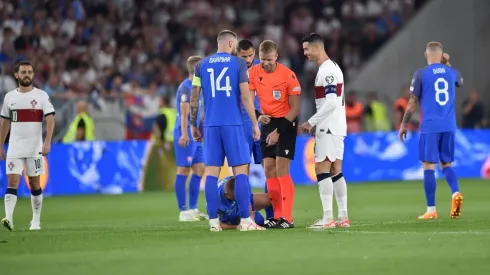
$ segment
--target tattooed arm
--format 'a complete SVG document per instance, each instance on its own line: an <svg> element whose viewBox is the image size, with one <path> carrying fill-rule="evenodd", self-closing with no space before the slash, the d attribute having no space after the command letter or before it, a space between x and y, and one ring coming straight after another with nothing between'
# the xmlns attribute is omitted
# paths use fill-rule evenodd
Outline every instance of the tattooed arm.
<svg viewBox="0 0 490 275"><path fill-rule="evenodd" d="M414 113L418 104L418 99L415 95L411 94L410 97L405 113L403 117L402 122L401 124L404 126L411 120L412 116Z"/></svg>
<svg viewBox="0 0 490 275"><path fill-rule="evenodd" d="M199 98L201 90L201 86L194 86L193 84L191 92L190 105L190 122L191 126L197 127L197 123L199 106Z"/></svg>

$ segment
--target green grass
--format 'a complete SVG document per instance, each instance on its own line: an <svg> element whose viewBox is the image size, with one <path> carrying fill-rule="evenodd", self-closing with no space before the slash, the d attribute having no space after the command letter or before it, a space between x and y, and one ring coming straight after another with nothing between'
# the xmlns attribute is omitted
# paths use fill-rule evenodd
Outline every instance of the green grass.
<svg viewBox="0 0 490 275"><path fill-rule="evenodd" d="M208 232L207 222L189 223L177 223L178 213L173 193L151 193L136 195L65 197L45 198L43 208L43 230L39 232L28 232L28 225L31 215L30 202L26 199L19 199L15 215L16 232L0 231L0 262L3 274L51 274L139 274L187 274L304 274L432 274L487 274L490 267L490 200L490 182L465 180L460 183L465 199L463 214L459 220L449 219L450 193L444 181L439 181L437 195L439 221L419 222L415 218L426 210L421 182L390 183L349 185L349 212L353 227L349 229L338 229L320 232L304 229L305 225L320 217L322 211L316 187L296 187L295 218L296 230L271 230L263 232L245 232L229 231L217 233Z"/></svg>

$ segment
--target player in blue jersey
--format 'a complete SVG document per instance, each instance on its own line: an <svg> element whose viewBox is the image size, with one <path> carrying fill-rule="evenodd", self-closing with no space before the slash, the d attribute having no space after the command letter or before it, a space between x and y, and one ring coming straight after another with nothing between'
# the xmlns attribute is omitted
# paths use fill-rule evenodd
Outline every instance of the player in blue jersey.
<svg viewBox="0 0 490 275"><path fill-rule="evenodd" d="M261 151L260 140L255 141L252 136L252 123L243 105L241 105L244 129L246 137L248 142L250 153L253 157L255 164L263 164L262 154ZM237 56L245 60L245 61L249 70L253 65L261 64L259 60L255 59L255 50L253 44L250 40L244 39L238 42L237 52ZM272 206L265 208L266 216L267 220L274 218L274 214ZM257 95L253 95L254 97L254 105L256 112L260 112L260 103ZM266 123L270 121L269 117L264 115L259 117L259 123L261 119ZM268 193L267 186L265 184L265 193Z"/></svg>
<svg viewBox="0 0 490 275"><path fill-rule="evenodd" d="M204 162L206 166L206 175L205 192L210 226L210 230L214 232L222 230L218 217L218 176L226 156L228 165L232 167L235 178L235 198L239 209L241 220L236 229L243 231L265 230L253 221L250 216L249 202L250 190L247 173L250 157L243 127L243 121L240 107L241 101L253 123L253 136L255 140L259 139L260 132L255 114L252 97L248 89L247 65L245 61L231 54L236 52L237 37L234 32L226 30L219 33L217 39L218 49L217 53L203 59L196 67L195 75L192 82L191 103L191 129L194 140L198 141L204 139ZM201 132L197 127L198 107L198 100L202 89L204 104L204 137L202 137Z"/></svg>
<svg viewBox="0 0 490 275"><path fill-rule="evenodd" d="M218 184L219 199L218 208L218 214L222 230L223 229L235 229L240 221L240 217L238 207L234 197L235 178L232 175L219 181ZM264 193L254 193L250 195L250 203L251 215L257 225L264 225L264 218L259 211L272 205L268 194Z"/></svg>
<svg viewBox="0 0 490 275"><path fill-rule="evenodd" d="M435 168L439 162L452 193L452 204L450 214L450 218L457 218L462 210L463 197L459 190L458 180L452 167L454 159L456 122L455 107L455 91L462 83L462 79L458 71L440 62L444 60L442 45L437 42L427 43L425 55L429 65L416 71L413 77L410 89L411 95L399 132L400 138L403 142L407 132L406 126L415 110L418 101L420 103L422 114L419 145L419 159L423 162L424 176L424 186L427 204L427 212L418 218L422 220L434 219L438 218L435 205L435 193L436 189Z"/></svg>
<svg viewBox="0 0 490 275"><path fill-rule="evenodd" d="M191 131L190 132L189 114L190 92L191 94L192 81L197 63L203 59L199 56L190 56L187 60L187 68L189 76L179 86L176 95L176 106L177 110L176 121L174 131L174 144L175 156L177 167L177 171L175 181L175 191L180 212L179 221L184 222L197 221L208 218L207 216L199 212L197 207L200 190L200 184L202 176L204 172L203 155L202 143L190 139ZM187 205L186 194L186 183L191 168L193 172L189 182L189 202Z"/></svg>

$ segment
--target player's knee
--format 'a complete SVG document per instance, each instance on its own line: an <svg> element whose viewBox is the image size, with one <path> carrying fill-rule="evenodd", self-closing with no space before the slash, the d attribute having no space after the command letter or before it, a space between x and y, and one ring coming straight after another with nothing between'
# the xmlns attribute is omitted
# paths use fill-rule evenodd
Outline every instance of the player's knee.
<svg viewBox="0 0 490 275"><path fill-rule="evenodd" d="M270 161L266 161L265 163L264 161L264 171L267 179L268 178L273 178L277 177L276 169L276 165L275 162Z"/></svg>
<svg viewBox="0 0 490 275"><path fill-rule="evenodd" d="M317 175L320 174L325 173L329 173L332 171L330 170L332 166L330 161L326 160L327 161L319 162L315 163L315 171Z"/></svg>
<svg viewBox="0 0 490 275"><path fill-rule="evenodd" d="M8 188L12 188L17 189L20 181L20 175L14 174L8 174L7 178L8 180L8 185L7 183Z"/></svg>
<svg viewBox="0 0 490 275"><path fill-rule="evenodd" d="M289 174L290 160L285 158L277 158L276 161L276 173L278 177L284 176Z"/></svg>
<svg viewBox="0 0 490 275"><path fill-rule="evenodd" d="M423 163L423 170L435 170L436 166L436 163L424 162Z"/></svg>
<svg viewBox="0 0 490 275"><path fill-rule="evenodd" d="M33 176L35 177L30 177L28 178L29 184L31 190L37 190L41 188L40 183L40 176Z"/></svg>
<svg viewBox="0 0 490 275"><path fill-rule="evenodd" d="M189 167L177 167L177 174L180 175L188 176L190 170Z"/></svg>
<svg viewBox="0 0 490 275"><path fill-rule="evenodd" d="M202 163L198 163L198 164L193 165L192 169L193 173L194 174L200 177L202 177L204 173L205 168L203 164Z"/></svg>
<svg viewBox="0 0 490 275"><path fill-rule="evenodd" d="M337 160L337 161L334 162L331 166L330 171L331 175L336 175L342 172L342 162Z"/></svg>
<svg viewBox="0 0 490 275"><path fill-rule="evenodd" d="M221 169L221 167L211 166L207 166L205 169L205 173L209 176L211 176L218 177Z"/></svg>
<svg viewBox="0 0 490 275"><path fill-rule="evenodd" d="M452 167L452 163L450 161L449 163L441 162L440 165L441 169L447 168L448 167Z"/></svg>

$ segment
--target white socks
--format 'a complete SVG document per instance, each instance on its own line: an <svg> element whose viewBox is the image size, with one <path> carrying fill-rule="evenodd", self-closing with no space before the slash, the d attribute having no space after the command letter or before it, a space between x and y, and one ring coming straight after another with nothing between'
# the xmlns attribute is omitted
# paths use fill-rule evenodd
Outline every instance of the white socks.
<svg viewBox="0 0 490 275"><path fill-rule="evenodd" d="M436 212L436 207L434 206L428 206L427 208L427 212L431 213Z"/></svg>
<svg viewBox="0 0 490 275"><path fill-rule="evenodd" d="M41 194L36 196L32 195L31 196L31 203L33 214L32 222L35 223L39 223L40 221L42 206L43 198L43 194Z"/></svg>
<svg viewBox="0 0 490 275"><path fill-rule="evenodd" d="M15 195L9 194L5 194L4 201L6 218L11 222L13 223L13 215L17 200L17 196Z"/></svg>
<svg viewBox="0 0 490 275"><path fill-rule="evenodd" d="M338 217L342 218L346 218L348 217L347 204L347 185L345 179L342 174L342 176L336 180L333 184L333 187L336 200L338 208ZM333 178L337 177L339 176L333 176L335 177Z"/></svg>
<svg viewBox="0 0 490 275"><path fill-rule="evenodd" d="M320 197L324 214L324 219L333 219L333 186L332 179L329 177L318 182L319 188Z"/></svg>

